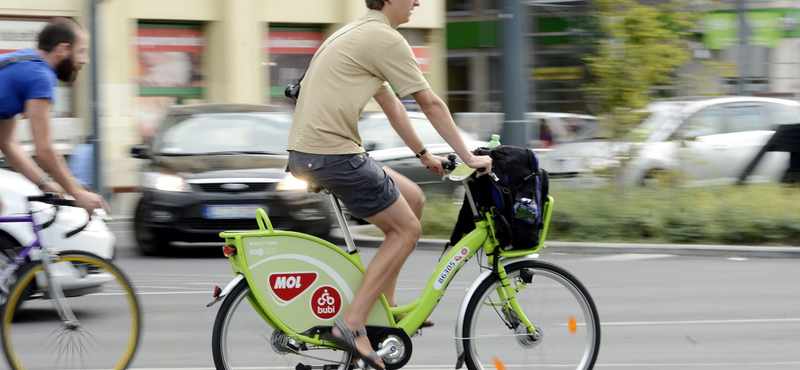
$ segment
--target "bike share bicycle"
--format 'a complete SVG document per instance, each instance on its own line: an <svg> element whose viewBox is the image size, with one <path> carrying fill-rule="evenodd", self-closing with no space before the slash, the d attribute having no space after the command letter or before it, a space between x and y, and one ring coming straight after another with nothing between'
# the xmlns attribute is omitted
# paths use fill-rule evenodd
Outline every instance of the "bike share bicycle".
<svg viewBox="0 0 800 370"><path fill-rule="evenodd" d="M490 209L478 209L470 191L465 191L473 212L476 227L451 248L434 271L419 298L401 307L389 307L383 296L374 304L367 318L367 336L388 370L402 368L410 360L413 348L411 338L436 306L456 273L479 251L478 264L482 272L468 290L459 309L455 336L456 354L453 359L459 369L465 364L471 370L507 367L557 367L563 369L592 369L596 360L600 341L600 324L595 304L585 287L574 275L554 264L538 260L538 253L543 247L554 202L550 196L544 207L544 224L539 244L527 250L504 250L494 237L495 227ZM364 270L340 206L335 196L326 191L332 203L347 246L347 251L324 240L302 233L274 230L267 214L259 209L257 213L258 231L220 233L227 243L222 249L230 261L236 277L223 289L215 288L213 304L222 300L213 328L212 350L216 368L222 370L257 366L302 370L349 370L358 366L351 355L324 339L336 317L347 309L360 285ZM456 167L454 154L445 168L453 170L449 178L469 186L476 172L463 164ZM407 313L399 322L394 318L403 313Z"/></svg>
<svg viewBox="0 0 800 370"><path fill-rule="evenodd" d="M42 247L40 238L42 230L57 222L58 206L75 206L72 200L62 199L52 194L28 197L29 215L22 216L0 217L0 222L24 222L32 225L36 238L31 244L21 249L13 261L4 268L0 277L0 302L3 306L0 324L3 350L12 369L125 369L130 364L138 344L141 322L140 306L130 281L112 262L93 254L81 251L57 251L50 247ZM52 219L39 224L37 214L44 212L33 204L37 202L55 206ZM82 231L90 224L88 219L86 224L68 233L68 238Z"/></svg>

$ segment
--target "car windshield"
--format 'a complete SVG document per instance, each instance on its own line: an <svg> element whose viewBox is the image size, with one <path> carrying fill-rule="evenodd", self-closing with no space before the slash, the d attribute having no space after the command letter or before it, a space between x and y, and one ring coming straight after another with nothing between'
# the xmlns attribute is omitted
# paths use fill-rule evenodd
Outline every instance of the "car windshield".
<svg viewBox="0 0 800 370"><path fill-rule="evenodd" d="M363 119L359 121L359 131L365 150L369 151L401 147L406 147L406 145L390 124L389 120L384 116L379 117L371 117ZM417 118L411 118L410 120L415 131L423 143L427 145L446 143L442 138L427 119Z"/></svg>
<svg viewBox="0 0 800 370"><path fill-rule="evenodd" d="M237 154L286 154L286 149L291 121L291 117L282 113L248 114L225 113L223 114L206 114L174 116L168 117L153 144L153 152L162 155L188 155L209 154L214 155Z"/></svg>

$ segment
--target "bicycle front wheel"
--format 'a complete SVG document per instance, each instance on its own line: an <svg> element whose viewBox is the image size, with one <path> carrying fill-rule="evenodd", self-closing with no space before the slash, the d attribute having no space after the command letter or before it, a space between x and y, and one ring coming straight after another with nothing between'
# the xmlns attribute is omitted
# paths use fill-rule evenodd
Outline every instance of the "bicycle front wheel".
<svg viewBox="0 0 800 370"><path fill-rule="evenodd" d="M509 368L545 369L549 368L568 369L592 369L598 355L600 342L600 323L595 304L583 284L569 272L553 264L534 260L525 260L505 266L510 283L522 312L518 312L512 308L499 279L495 276L488 278L479 285L467 306L461 339L465 350L465 360L470 370L488 370L501 369L500 363ZM522 313L535 327L535 333L531 334L520 319Z"/></svg>
<svg viewBox="0 0 800 370"><path fill-rule="evenodd" d="M123 273L110 262L91 254L79 252L69 252L60 255L47 269L53 279L58 279L64 296L63 301L76 318L76 322L62 319L50 294L45 276L45 266L38 262L33 262L30 269L20 276L2 310L2 328L3 348L12 369L125 369L131 361L138 343L141 324L140 308L132 286ZM23 299L25 291L34 293L27 300Z"/></svg>
<svg viewBox="0 0 800 370"><path fill-rule="evenodd" d="M212 352L215 365L217 370L229 370L245 368L279 370L295 370L301 364L308 365L315 369L320 368L344 370L351 369L352 358L346 351L336 351L328 348L312 346L290 337L278 328L273 328L257 313L248 300L251 292L246 280L241 280L222 301L214 324L212 336Z"/></svg>

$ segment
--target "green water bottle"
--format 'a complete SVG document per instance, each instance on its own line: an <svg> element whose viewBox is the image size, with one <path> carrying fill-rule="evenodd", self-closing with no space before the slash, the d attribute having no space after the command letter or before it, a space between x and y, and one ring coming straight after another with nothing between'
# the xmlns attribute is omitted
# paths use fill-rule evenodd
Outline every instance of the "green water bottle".
<svg viewBox="0 0 800 370"><path fill-rule="evenodd" d="M492 134L491 139L486 145L487 148L491 148L490 149L501 145L500 140L499 142L500 135L496 134Z"/></svg>

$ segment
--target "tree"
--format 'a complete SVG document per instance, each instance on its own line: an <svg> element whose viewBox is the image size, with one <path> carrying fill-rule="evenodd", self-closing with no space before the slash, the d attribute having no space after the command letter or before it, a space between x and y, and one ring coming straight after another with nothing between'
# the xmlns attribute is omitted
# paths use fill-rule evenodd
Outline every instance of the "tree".
<svg viewBox="0 0 800 370"><path fill-rule="evenodd" d="M640 4L637 0L596 0L595 5L599 11L596 15L601 36L598 42L597 55L584 58L594 80L584 86L588 98L599 102L607 123L606 129L613 140L627 137L633 128L643 117L642 109L664 89L674 85L677 69L691 60L689 41L693 29L702 16L700 12L689 10L689 0L675 0L652 6Z"/></svg>

